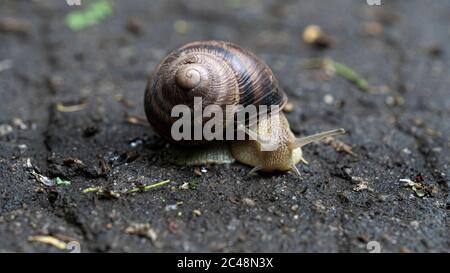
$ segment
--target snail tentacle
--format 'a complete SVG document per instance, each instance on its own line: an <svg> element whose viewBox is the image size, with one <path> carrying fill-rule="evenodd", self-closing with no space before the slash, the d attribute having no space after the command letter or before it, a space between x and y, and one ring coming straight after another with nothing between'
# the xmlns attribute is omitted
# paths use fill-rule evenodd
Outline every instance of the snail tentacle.
<svg viewBox="0 0 450 273"><path fill-rule="evenodd" d="M323 132L308 136L299 138L296 139L295 144L296 147L300 148L310 143L314 142L319 141L325 138L336 135L343 134L345 133L345 130L342 128L334 130L332 130Z"/></svg>

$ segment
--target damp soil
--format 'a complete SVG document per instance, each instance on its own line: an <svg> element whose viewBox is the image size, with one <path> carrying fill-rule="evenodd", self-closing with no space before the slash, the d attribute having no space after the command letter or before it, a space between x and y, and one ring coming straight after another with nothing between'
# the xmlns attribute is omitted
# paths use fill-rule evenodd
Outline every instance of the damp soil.
<svg viewBox="0 0 450 273"><path fill-rule="evenodd" d="M70 12L87 8L85 1L78 7L65 5L65 1L26 1L4 0L0 6L0 252L67 252L53 245L35 241L32 236L50 236L62 242L79 241L82 252L367 252L368 241L379 241L382 252L448 252L450 248L449 214L450 138L450 33L450 2L445 0L383 1L381 6L370 6L361 1L158 1L113 1L113 13L102 21L77 31L68 28L64 20ZM167 149L165 142L152 131L145 118L143 100L146 79L156 65L170 50L190 41L202 39L217 39L231 41L251 50L272 68L293 107L286 115L294 132L299 136L342 127L349 133L331 141L312 144L303 149L309 165L301 165L302 180L290 173L247 175L250 168L239 163L180 167L164 161L160 155ZM347 80L322 70L304 68L305 59L328 57L350 67L367 80L371 88L364 92ZM318 48L302 42L303 28L316 23L333 38L333 45ZM171 183L147 191L123 192L166 180Z"/></svg>

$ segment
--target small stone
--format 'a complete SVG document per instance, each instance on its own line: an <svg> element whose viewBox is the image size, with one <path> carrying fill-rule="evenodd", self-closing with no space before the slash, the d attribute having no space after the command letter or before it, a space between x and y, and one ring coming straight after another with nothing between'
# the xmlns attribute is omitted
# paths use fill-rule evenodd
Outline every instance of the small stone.
<svg viewBox="0 0 450 273"><path fill-rule="evenodd" d="M295 204L291 206L291 210L295 212L298 210L299 206L296 204Z"/></svg>
<svg viewBox="0 0 450 273"><path fill-rule="evenodd" d="M417 229L419 227L420 223L419 221L415 220L413 221L411 221L410 224L414 229Z"/></svg>
<svg viewBox="0 0 450 273"><path fill-rule="evenodd" d="M176 20L173 25L174 29L177 33L184 34L189 30L189 25L186 21L182 20Z"/></svg>
<svg viewBox="0 0 450 273"><path fill-rule="evenodd" d="M25 144L19 144L17 147L21 150L25 150L29 147Z"/></svg>
<svg viewBox="0 0 450 273"><path fill-rule="evenodd" d="M241 200L243 204L244 204L251 207L255 206L255 201L249 198L242 198L242 200Z"/></svg>
<svg viewBox="0 0 450 273"><path fill-rule="evenodd" d="M377 37L383 34L383 27L381 23L373 21L375 22L368 22L364 23L363 28L364 33L368 35L373 37Z"/></svg>
<svg viewBox="0 0 450 273"><path fill-rule="evenodd" d="M157 238L157 234L155 230L147 223L133 223L125 229L125 232L129 234L136 235L149 238L150 239L154 242Z"/></svg>
<svg viewBox="0 0 450 273"><path fill-rule="evenodd" d="M325 95L323 99L326 104L333 104L334 102L334 97L332 95L328 94L326 95Z"/></svg>
<svg viewBox="0 0 450 273"><path fill-rule="evenodd" d="M402 253L411 253L412 251L412 250L406 247L402 246L401 248L400 246L399 252Z"/></svg>
<svg viewBox="0 0 450 273"><path fill-rule="evenodd" d="M178 209L178 205L176 204L170 204L165 206L165 211L177 210Z"/></svg>
<svg viewBox="0 0 450 273"><path fill-rule="evenodd" d="M314 25L308 25L304 30L303 35L303 39L305 43L314 45L321 48L326 48L331 46L334 42L333 38L324 32L320 26Z"/></svg>
<svg viewBox="0 0 450 273"><path fill-rule="evenodd" d="M25 162L24 167L28 169L32 169L33 167L31 162L31 158L27 158L26 160L26 164Z"/></svg>
<svg viewBox="0 0 450 273"><path fill-rule="evenodd" d="M11 17L7 17L5 18L1 18L0 21L0 32L9 33L15 33L24 35L28 34L31 28L31 24L28 20Z"/></svg>
<svg viewBox="0 0 450 273"><path fill-rule="evenodd" d="M1 124L0 127L0 137L10 134L13 130L13 127L11 125L7 124Z"/></svg>
<svg viewBox="0 0 450 273"><path fill-rule="evenodd" d="M202 174L202 173L199 167L197 165L194 169L194 172L195 176L201 176Z"/></svg>
<svg viewBox="0 0 450 273"><path fill-rule="evenodd" d="M141 35L143 31L142 23L137 18L131 17L133 18L129 18L126 25L127 30L131 33L135 35Z"/></svg>
<svg viewBox="0 0 450 273"><path fill-rule="evenodd" d="M325 211L327 210L325 206L323 204L321 200L317 200L315 203L315 206L317 210L321 211Z"/></svg>
<svg viewBox="0 0 450 273"><path fill-rule="evenodd" d="M185 182L180 186L180 189L187 190L189 189L189 183Z"/></svg>
<svg viewBox="0 0 450 273"><path fill-rule="evenodd" d="M13 119L13 125L18 128L22 130L24 130L28 129L28 127L21 118L17 118L17 117Z"/></svg>
<svg viewBox="0 0 450 273"><path fill-rule="evenodd" d="M202 212L199 210L198 209L194 209L192 212L193 215L198 217L202 215Z"/></svg>
<svg viewBox="0 0 450 273"><path fill-rule="evenodd" d="M289 102L287 102L284 107L283 110L284 112L289 113L293 111L294 110L294 106L293 103Z"/></svg>

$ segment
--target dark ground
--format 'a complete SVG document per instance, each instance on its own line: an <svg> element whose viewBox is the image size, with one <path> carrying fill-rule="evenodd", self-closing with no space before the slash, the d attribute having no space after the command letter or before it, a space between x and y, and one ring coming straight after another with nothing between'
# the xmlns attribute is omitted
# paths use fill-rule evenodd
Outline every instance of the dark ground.
<svg viewBox="0 0 450 273"><path fill-rule="evenodd" d="M114 252L230 251L259 252L366 252L367 241L380 241L382 252L450 252L449 214L450 133L450 2L446 0L382 1L382 7L370 7L363 1L142 1L114 1L114 14L98 24L76 32L64 25L65 14L79 8L66 6L65 1L35 1L1 0L0 18L12 17L27 21L30 25L23 33L0 31L0 61L10 60L13 66L0 70L0 124L13 130L0 135L0 251L64 251L49 245L28 240L31 235L50 235L66 242L73 239L79 241L83 252L109 251ZM303 149L310 166L302 166L303 180L299 182L292 174L256 175L247 180L248 167L239 164L207 166L208 172L197 178L192 167L178 167L163 162L158 155L165 147L147 124L139 125L127 123L127 115L144 117L143 98L147 75L168 51L187 42L200 39L218 39L232 41L251 50L267 62L274 71L295 107L287 116L295 133L304 135L327 129L343 127L350 133L337 139L352 147L356 157L338 151L325 143L313 144ZM377 89L376 93L365 92L339 77L325 77L323 71L301 68L305 58L328 56L355 69ZM309 24L319 24L337 41L330 49L318 50L302 42L302 30ZM155 190L115 197L81 192L88 187L101 186L108 190L119 191L132 188L139 183L150 184L167 179L172 180L170 184ZM46 187L29 174L33 168L49 178L59 177L71 181L71 186ZM423 197L398 179L408 178L414 180L422 175ZM365 33L364 24L377 21L383 28L383 33L372 37ZM68 113L57 110L56 104L77 104L88 102L83 110ZM137 223L148 224L140 236L125 231ZM142 26L140 35L126 28L131 18ZM135 161L130 151L127 164L116 157L130 150L138 152ZM132 149L129 142L134 139L143 139L143 144ZM335 99L332 103L323 101L327 93ZM179 188L186 182L190 182L190 189ZM357 190L366 183L369 188ZM27 166L28 158L34 167Z"/></svg>

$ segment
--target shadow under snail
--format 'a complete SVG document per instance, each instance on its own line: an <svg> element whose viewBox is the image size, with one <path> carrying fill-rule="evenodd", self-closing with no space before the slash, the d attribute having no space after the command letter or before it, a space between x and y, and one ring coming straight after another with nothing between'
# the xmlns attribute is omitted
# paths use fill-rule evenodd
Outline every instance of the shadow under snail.
<svg viewBox="0 0 450 273"><path fill-rule="evenodd" d="M300 161L307 163L303 158L301 148L307 144L334 135L345 133L344 129L332 130L300 138L296 138L292 132L288 122L281 110L274 110L268 111L264 118L258 118L253 131L240 124L236 126L236 113L227 111L225 115L232 118L224 120L221 128L216 128L224 131L231 126L237 131L241 129L246 132L247 138L243 140L222 140L208 141L203 138L196 140L175 140L172 135L172 127L178 119L172 115L172 109L178 105L184 105L195 111L194 98L201 98L202 108L209 105L214 105L221 109L231 106L278 106L274 109L282 109L287 101L287 96L281 88L269 67L252 53L232 43L221 41L197 41L185 45L169 53L156 68L153 74L149 77L146 89L144 103L146 115L155 132L176 146L172 155L175 162L179 164L198 165L209 163L229 163L235 160L253 167L250 173L261 171L268 172L293 170L300 178L300 173L296 166ZM271 143L277 143L276 147L268 150L263 148L268 138ZM192 121L203 125L212 118L203 117Z"/></svg>

